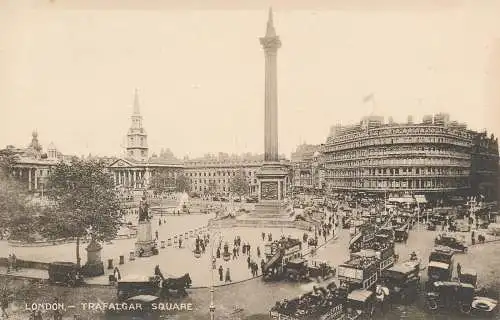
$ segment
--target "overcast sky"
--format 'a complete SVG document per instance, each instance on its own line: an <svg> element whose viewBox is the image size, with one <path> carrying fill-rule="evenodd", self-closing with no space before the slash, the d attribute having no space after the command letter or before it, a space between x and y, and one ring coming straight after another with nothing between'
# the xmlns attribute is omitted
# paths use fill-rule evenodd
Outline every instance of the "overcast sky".
<svg viewBox="0 0 500 320"><path fill-rule="evenodd" d="M50 1L0 0L0 148L8 145L25 146L29 143L32 130L37 129L44 148L52 141L65 154L119 155L130 123L134 89L138 90L151 153L168 147L178 156L198 156L208 152L263 152L264 84L264 55L257 38L264 35L269 3L273 5L275 26L282 43L278 56L279 151L288 155L300 142L323 143L332 124L350 124L373 112L404 122L408 114L419 120L426 113L449 112L453 121L468 122L469 127L500 134L500 1L427 1L353 0L322 2L315 0L298 2L286 1L204 1L203 7L192 1L178 1L177 7L149 1L147 7L139 1L86 1L54 0ZM362 103L363 97L374 93L374 102Z"/></svg>

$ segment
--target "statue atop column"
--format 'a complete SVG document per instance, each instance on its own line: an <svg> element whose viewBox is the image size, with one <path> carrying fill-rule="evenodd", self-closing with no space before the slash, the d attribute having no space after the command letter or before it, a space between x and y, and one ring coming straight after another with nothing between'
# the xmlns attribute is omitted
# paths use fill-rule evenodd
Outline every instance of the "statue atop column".
<svg viewBox="0 0 500 320"><path fill-rule="evenodd" d="M139 222L146 221L150 221L149 210L149 205L146 199L146 196L143 196L140 201L139 204Z"/></svg>

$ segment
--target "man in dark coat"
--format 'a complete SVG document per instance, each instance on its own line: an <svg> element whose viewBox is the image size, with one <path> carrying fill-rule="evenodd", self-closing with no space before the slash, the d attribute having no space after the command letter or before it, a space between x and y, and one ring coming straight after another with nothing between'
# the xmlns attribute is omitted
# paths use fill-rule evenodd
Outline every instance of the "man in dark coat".
<svg viewBox="0 0 500 320"><path fill-rule="evenodd" d="M223 268L221 264L220 267L218 269L219 277L220 281L223 281Z"/></svg>

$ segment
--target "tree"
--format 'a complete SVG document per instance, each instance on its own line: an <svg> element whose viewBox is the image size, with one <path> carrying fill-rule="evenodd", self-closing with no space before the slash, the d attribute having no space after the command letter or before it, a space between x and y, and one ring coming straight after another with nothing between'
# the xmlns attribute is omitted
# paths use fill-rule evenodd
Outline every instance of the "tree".
<svg viewBox="0 0 500 320"><path fill-rule="evenodd" d="M24 240L30 240L36 232L36 209L30 205L28 198L28 194L19 181L14 178L12 173L16 161L16 157L11 151L7 149L0 154L0 225L9 229L13 239Z"/></svg>
<svg viewBox="0 0 500 320"><path fill-rule="evenodd" d="M172 185L172 178L168 176L168 173L164 171L160 171L154 173L151 178L149 187L152 189L155 194L161 194L171 189Z"/></svg>
<svg viewBox="0 0 500 320"><path fill-rule="evenodd" d="M77 264L80 265L79 243L80 238L90 233L93 242L114 238L118 232L123 214L120 204L118 194L115 190L113 180L107 171L105 163L99 160L80 160L76 159L69 163L61 162L54 168L49 177L48 184L48 197L56 201L56 207L40 218L43 234L51 238L68 237L76 237L76 256Z"/></svg>
<svg viewBox="0 0 500 320"><path fill-rule="evenodd" d="M184 175L185 174L182 174L178 175L175 181L175 185L176 191L181 192L186 192L190 190L190 183L189 178Z"/></svg>
<svg viewBox="0 0 500 320"><path fill-rule="evenodd" d="M230 179L229 185L231 192L237 194L240 198L248 193L249 188L249 184L243 172L241 171L238 173Z"/></svg>

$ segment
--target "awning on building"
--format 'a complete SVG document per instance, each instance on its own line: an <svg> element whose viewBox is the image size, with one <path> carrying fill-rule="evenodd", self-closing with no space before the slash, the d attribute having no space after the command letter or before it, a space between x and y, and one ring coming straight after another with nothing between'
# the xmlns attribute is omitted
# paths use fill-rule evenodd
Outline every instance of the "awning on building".
<svg viewBox="0 0 500 320"><path fill-rule="evenodd" d="M425 195L415 195L415 199L417 203L421 204L422 203L427 203L427 201Z"/></svg>
<svg viewBox="0 0 500 320"><path fill-rule="evenodd" d="M416 200L410 197L404 197L402 198L390 198L389 197L388 202L407 203L412 203Z"/></svg>

